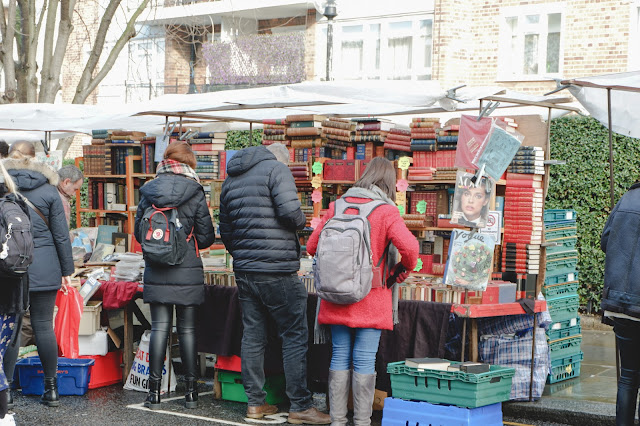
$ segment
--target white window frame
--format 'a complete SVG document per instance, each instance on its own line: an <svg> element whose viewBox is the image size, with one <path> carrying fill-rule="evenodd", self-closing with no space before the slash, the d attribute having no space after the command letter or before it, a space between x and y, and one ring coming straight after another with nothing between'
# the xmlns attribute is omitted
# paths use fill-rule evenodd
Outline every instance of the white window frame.
<svg viewBox="0 0 640 426"><path fill-rule="evenodd" d="M394 78L393 69L390 65L389 58L388 42L390 37L395 38L405 36L412 36L412 48L411 69L407 70L407 75L410 80L416 80L425 76L432 76L432 67L425 67L424 49L422 44L424 40L420 27L421 21L431 21L433 30L434 14L422 14L379 19L365 19L338 21L334 22L333 35L333 62L332 73L334 79L380 79L385 80ZM363 39L363 70L359 73L354 73L341 68L342 41ZM326 66L326 21L324 25L320 25L316 33L316 74L320 79L324 79ZM363 25L363 31L361 37L343 34L342 27ZM411 28L400 31L391 31L390 27L391 23L411 22ZM379 69L375 69L376 59L376 45L379 36L380 42L380 64ZM380 25L379 35L371 26ZM431 55L433 65L433 33L432 35Z"/></svg>
<svg viewBox="0 0 640 426"><path fill-rule="evenodd" d="M630 23L628 57L628 70L632 71L640 69L640 0L632 0L630 6Z"/></svg>
<svg viewBox="0 0 640 426"><path fill-rule="evenodd" d="M502 8L499 19L499 44L497 81L538 81L556 77L561 77L563 73L564 57L564 40L566 36L566 15L564 3L545 4L543 9L538 5L515 6ZM537 74L524 74L523 70L524 54L524 39L525 31L521 29L527 15L540 15L540 21L537 25L539 29L539 44L538 58L539 70ZM548 28L548 18L549 14L561 14L561 20L558 73L546 73L546 51ZM518 21L517 40L517 59L510 56L511 50L509 46L511 42L510 33L506 20L511 17L517 17ZM515 60L515 73L508 70L508 64L513 64Z"/></svg>

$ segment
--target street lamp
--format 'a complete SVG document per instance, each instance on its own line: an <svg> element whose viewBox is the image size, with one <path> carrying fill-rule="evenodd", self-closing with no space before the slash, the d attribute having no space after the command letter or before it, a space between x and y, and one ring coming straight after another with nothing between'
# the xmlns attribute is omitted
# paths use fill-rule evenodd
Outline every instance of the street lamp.
<svg viewBox="0 0 640 426"><path fill-rule="evenodd" d="M337 10L335 0L328 0L325 6L323 14L328 20L327 31L327 42L326 65L326 81L331 81L332 62L333 42L333 20L337 15Z"/></svg>

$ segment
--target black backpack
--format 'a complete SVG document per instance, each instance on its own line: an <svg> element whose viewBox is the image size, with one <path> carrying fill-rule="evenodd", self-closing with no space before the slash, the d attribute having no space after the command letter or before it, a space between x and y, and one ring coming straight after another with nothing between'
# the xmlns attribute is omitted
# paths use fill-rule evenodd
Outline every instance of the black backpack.
<svg viewBox="0 0 640 426"><path fill-rule="evenodd" d="M188 236L179 220L176 207L168 207L160 208L153 205L147 207L143 215L141 227L142 235L142 241L140 242L144 259L153 263L172 266L182 264L188 248L188 241L193 237L193 228Z"/></svg>
<svg viewBox="0 0 640 426"><path fill-rule="evenodd" d="M8 193L0 199L0 276L4 277L17 278L24 276L33 260L34 245L30 217L24 200L17 195L12 193Z"/></svg>

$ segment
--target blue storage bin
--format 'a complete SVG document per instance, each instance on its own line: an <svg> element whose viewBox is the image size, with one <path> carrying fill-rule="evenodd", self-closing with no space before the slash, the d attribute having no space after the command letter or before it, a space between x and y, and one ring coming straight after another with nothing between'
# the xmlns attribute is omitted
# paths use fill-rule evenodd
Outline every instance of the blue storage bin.
<svg viewBox="0 0 640 426"><path fill-rule="evenodd" d="M83 395L87 392L90 379L91 367L94 363L94 359L76 359L58 358L58 365L57 376L58 390L60 395ZM23 395L42 395L44 392L44 375L41 363L39 357L30 357L21 359L17 364L17 367Z"/></svg>
<svg viewBox="0 0 640 426"><path fill-rule="evenodd" d="M406 401L401 399L387 397L384 402L382 426L415 426L419 425L442 426L472 426L476 425L491 426L503 426L501 402L476 408L461 408L456 406L431 404L427 402Z"/></svg>

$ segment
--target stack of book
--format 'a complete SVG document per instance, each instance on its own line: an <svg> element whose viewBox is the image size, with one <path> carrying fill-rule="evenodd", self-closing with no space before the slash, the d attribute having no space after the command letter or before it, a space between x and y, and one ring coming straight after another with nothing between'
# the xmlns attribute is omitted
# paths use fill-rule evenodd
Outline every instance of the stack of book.
<svg viewBox="0 0 640 426"><path fill-rule="evenodd" d="M525 174L535 174L544 175L544 152L541 147L527 146L521 146L514 157L507 169L507 172Z"/></svg>
<svg viewBox="0 0 640 426"><path fill-rule="evenodd" d="M158 164L155 160L155 148L156 138L153 136L143 138L140 142L142 147L141 149L142 165L142 173L147 174L155 174L157 165Z"/></svg>
<svg viewBox="0 0 640 426"><path fill-rule="evenodd" d="M516 243L532 245L540 245L542 241L543 222L542 217L544 202L542 176L507 173L505 196L504 219L504 243Z"/></svg>
<svg viewBox="0 0 640 426"><path fill-rule="evenodd" d="M411 132L409 129L405 129L398 127L393 127L389 132L386 137L384 144L384 149L398 151L407 152L411 152Z"/></svg>
<svg viewBox="0 0 640 426"><path fill-rule="evenodd" d="M291 162L287 165L290 169L295 180L307 180L311 179L311 173L308 160L303 162Z"/></svg>
<svg viewBox="0 0 640 426"><path fill-rule="evenodd" d="M459 129L459 125L449 125L440 129L436 129L436 133L437 147L438 150L456 150L457 148L458 137Z"/></svg>
<svg viewBox="0 0 640 426"><path fill-rule="evenodd" d="M291 140L287 139L286 133L287 123L285 119L266 119L262 121L263 125L262 145L269 145L278 142L283 144L290 147L290 141Z"/></svg>
<svg viewBox="0 0 640 426"><path fill-rule="evenodd" d="M197 162L195 172L203 179L215 179L219 177L220 169L220 158L219 153L225 149L227 132L201 132L194 136L190 141L191 147L196 157Z"/></svg>
<svg viewBox="0 0 640 426"><path fill-rule="evenodd" d="M338 158L343 158L343 152L351 151L355 154L355 146L352 137L354 136L356 128L356 123L348 119L332 117L325 119L322 123L322 137L326 142L325 147L330 149L331 152L336 151L340 151Z"/></svg>
<svg viewBox="0 0 640 426"><path fill-rule="evenodd" d="M518 274L538 274L540 266L540 256L541 246L538 244L528 244L524 243L506 242L502 252L502 271L507 272L515 272Z"/></svg>
<svg viewBox="0 0 640 426"><path fill-rule="evenodd" d="M290 146L294 153L294 157L296 162L307 161L313 157L313 149L322 146L322 121L326 119L326 116L311 114L299 114L295 115L290 115L285 118L288 125L286 129L286 137L291 140Z"/></svg>
<svg viewBox="0 0 640 426"><path fill-rule="evenodd" d="M356 159L364 160L368 160L374 157L380 157L384 156L384 150L383 145L387 134L392 126L392 122L384 121L374 117L367 118L355 118L351 120L356 123L356 130L351 140L356 144ZM357 157L359 152L362 158Z"/></svg>
<svg viewBox="0 0 640 426"><path fill-rule="evenodd" d="M436 129L440 127L440 122L439 118L413 118L410 124L411 130L411 151L437 151Z"/></svg>
<svg viewBox="0 0 640 426"><path fill-rule="evenodd" d="M105 175L105 160L106 152L105 139L99 139L93 138L90 145L83 145L84 171L85 175Z"/></svg>

